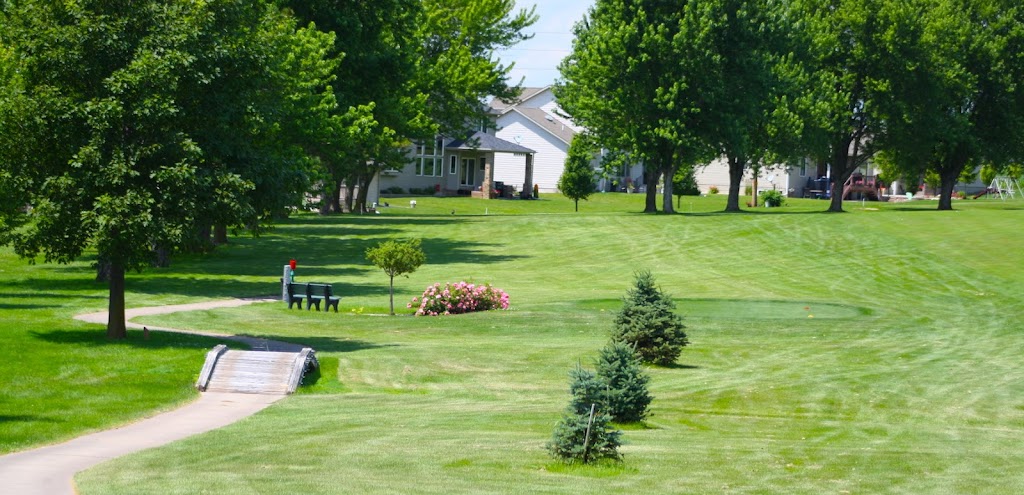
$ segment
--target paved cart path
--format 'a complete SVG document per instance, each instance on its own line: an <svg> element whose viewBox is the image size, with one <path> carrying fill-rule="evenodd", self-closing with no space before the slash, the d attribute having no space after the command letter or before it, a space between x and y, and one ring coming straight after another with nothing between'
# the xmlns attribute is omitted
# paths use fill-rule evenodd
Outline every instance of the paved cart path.
<svg viewBox="0 0 1024 495"><path fill-rule="evenodd" d="M273 395L205 392L197 400L175 410L167 412L118 428L85 435L63 443L0 456L0 495L76 495L72 479L74 474L105 461L145 449L155 447L230 424L260 411L285 396ZM131 309L126 311L126 320L139 316L240 306L260 302L269 302L275 299L256 298L223 300L190 304ZM300 345L249 337L179 330L159 327L149 327L155 330L170 331L220 337L243 342L258 350L294 352L302 349ZM76 315L79 320L103 324L107 322L107 312ZM142 325L128 322L129 328L142 328Z"/></svg>

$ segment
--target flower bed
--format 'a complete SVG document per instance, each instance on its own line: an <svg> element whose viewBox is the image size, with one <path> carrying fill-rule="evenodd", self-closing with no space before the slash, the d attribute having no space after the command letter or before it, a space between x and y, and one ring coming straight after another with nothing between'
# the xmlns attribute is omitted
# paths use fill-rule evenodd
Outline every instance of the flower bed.
<svg viewBox="0 0 1024 495"><path fill-rule="evenodd" d="M496 309L508 310L509 306L509 295L504 291L488 284L478 285L460 282L458 283L447 283L442 286L439 282L427 287L421 298L415 298L406 306L410 308L417 307L416 316L427 315L431 316L457 314Z"/></svg>

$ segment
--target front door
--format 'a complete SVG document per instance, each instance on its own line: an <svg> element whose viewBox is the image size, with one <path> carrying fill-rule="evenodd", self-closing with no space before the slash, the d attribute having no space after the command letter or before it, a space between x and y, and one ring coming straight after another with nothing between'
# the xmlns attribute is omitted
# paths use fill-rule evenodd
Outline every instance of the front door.
<svg viewBox="0 0 1024 495"><path fill-rule="evenodd" d="M460 185L465 186L475 186L476 158L463 158L462 160L460 174Z"/></svg>

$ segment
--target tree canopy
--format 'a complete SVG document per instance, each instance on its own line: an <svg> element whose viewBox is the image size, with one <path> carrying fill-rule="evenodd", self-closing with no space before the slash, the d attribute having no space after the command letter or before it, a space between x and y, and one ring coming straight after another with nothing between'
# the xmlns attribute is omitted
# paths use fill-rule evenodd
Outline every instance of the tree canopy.
<svg viewBox="0 0 1024 495"><path fill-rule="evenodd" d="M888 139L882 144L887 156L903 175L914 177L925 175L937 176L939 184L939 210L952 209L953 188L965 173L986 164L1002 169L1020 159L1024 145L1020 138L1024 133L1024 93L1018 86L1024 78L1024 62L1019 55L1024 43L1024 12L1018 3L999 1L932 0L925 5L915 2L912 45L901 55L905 70L911 77L894 78L890 85L892 94L883 107Z"/></svg>
<svg viewBox="0 0 1024 495"><path fill-rule="evenodd" d="M306 157L281 131L298 126L294 119L334 104L331 96L324 93L331 67L318 59L331 38L295 28L294 22L267 4L220 1L193 3L158 1L89 1L61 3L28 0L4 5L0 45L8 48L7 61L20 76L0 97L0 158L4 159L1 189L21 188L16 212L6 209L6 238L22 256L67 264L94 246L100 261L111 265L109 338L124 338L124 271L144 269L155 260L155 248L185 246L209 222L255 226L263 213L293 201L301 182L301 166Z"/></svg>
<svg viewBox="0 0 1024 495"><path fill-rule="evenodd" d="M461 137L468 129L477 127L486 116L481 101L489 95L511 100L518 96L521 87L509 83L510 67L493 56L494 52L528 38L524 31L538 19L532 10L514 10L514 0L389 0L378 2L310 0L282 0L283 4L304 20L337 37L330 56L341 59L335 71L338 127L336 146L320 148L318 155L324 166L322 180L331 186L323 189L327 203L323 211L363 211L370 181L381 168L400 168L406 158L403 148L414 141L432 141L438 134ZM344 203L340 197L343 183L348 188ZM351 192L358 184L360 195L354 199Z"/></svg>

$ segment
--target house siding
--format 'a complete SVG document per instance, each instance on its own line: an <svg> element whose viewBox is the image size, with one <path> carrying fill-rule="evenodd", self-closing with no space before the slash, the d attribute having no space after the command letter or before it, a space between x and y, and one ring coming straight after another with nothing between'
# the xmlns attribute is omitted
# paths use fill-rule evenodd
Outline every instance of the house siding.
<svg viewBox="0 0 1024 495"><path fill-rule="evenodd" d="M557 192L557 183L563 171L569 145L564 143L524 116L515 112L510 112L497 119L498 129L495 135L501 139L522 145L535 151L533 180L541 192ZM521 156L522 161L516 160L514 165L509 156L498 160L494 179L521 187L525 179L521 176L525 173L525 159Z"/></svg>

